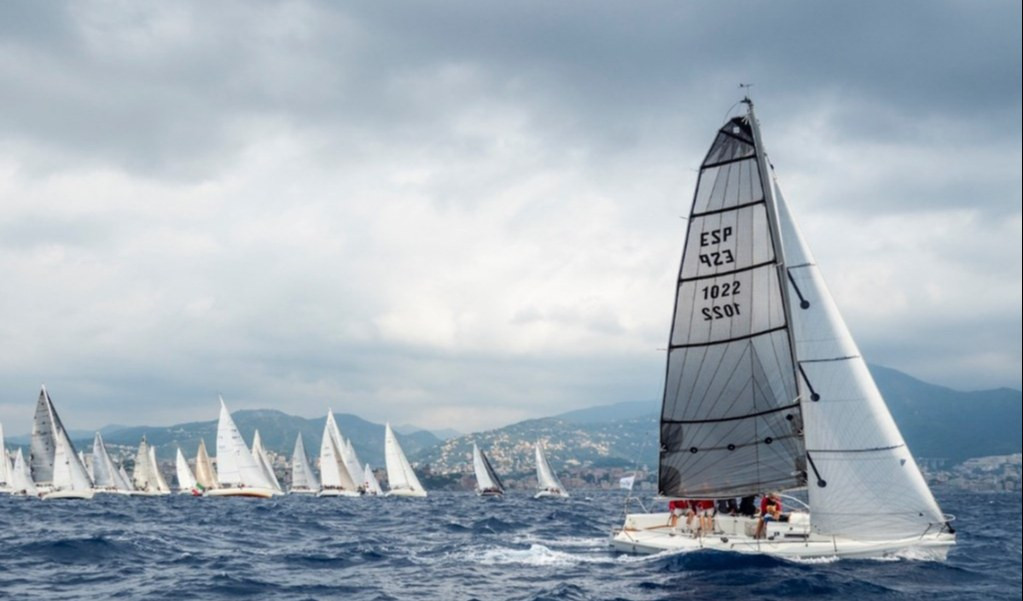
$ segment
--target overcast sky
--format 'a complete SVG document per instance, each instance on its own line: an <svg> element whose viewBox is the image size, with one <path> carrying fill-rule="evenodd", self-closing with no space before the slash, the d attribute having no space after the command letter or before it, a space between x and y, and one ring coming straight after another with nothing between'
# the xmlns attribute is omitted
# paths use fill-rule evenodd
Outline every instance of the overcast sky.
<svg viewBox="0 0 1023 601"><path fill-rule="evenodd" d="M332 408L374 420L470 431L597 404L660 398L675 277L698 165L719 127L750 81L767 148L782 186L866 360L961 390L1021 385L1021 17L1019 0L976 2L466 2L418 2L0 2L0 420L9 434L28 432L40 383L46 383L69 429L216 419L218 391L232 408L274 408L312 418Z"/></svg>

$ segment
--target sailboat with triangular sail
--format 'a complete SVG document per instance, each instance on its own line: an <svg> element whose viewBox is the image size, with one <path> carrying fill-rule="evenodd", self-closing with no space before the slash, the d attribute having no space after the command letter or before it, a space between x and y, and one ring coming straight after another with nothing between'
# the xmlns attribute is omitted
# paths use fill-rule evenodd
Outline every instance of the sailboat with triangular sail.
<svg viewBox="0 0 1023 601"><path fill-rule="evenodd" d="M830 294L780 192L765 153L751 100L746 99L747 114L729 119L719 131L701 166L679 272L667 363L660 432L659 495L685 499L731 499L806 488L808 508L782 515L783 520L719 515L713 519L714 531L686 537L670 528L668 514L628 514L612 543L618 550L637 552L701 548L792 557L870 557L894 555L912 549L916 555L944 558L955 541L955 533L928 488Z"/></svg>
<svg viewBox="0 0 1023 601"><path fill-rule="evenodd" d="M32 479L28 463L24 458L22 449L18 448L14 456L14 460L10 483L8 491L11 495L22 496L30 496L35 497L39 495L39 491Z"/></svg>
<svg viewBox="0 0 1023 601"><path fill-rule="evenodd" d="M2 422L0 425L0 493L7 493L10 489L13 468L5 444Z"/></svg>
<svg viewBox="0 0 1023 601"><path fill-rule="evenodd" d="M473 441L473 465L476 482L476 494L479 496L500 496L504 494L504 487L486 455L480 449L477 444Z"/></svg>
<svg viewBox="0 0 1023 601"><path fill-rule="evenodd" d="M96 432L94 437L92 455L92 466L93 488L96 493L113 494L131 494L131 489L126 483L122 482L117 467L109 455L100 432Z"/></svg>
<svg viewBox="0 0 1023 601"><path fill-rule="evenodd" d="M538 487L538 491L533 498L567 498L569 495L564 487L551 467L542 449L541 443L537 441L534 447Z"/></svg>
<svg viewBox="0 0 1023 601"><path fill-rule="evenodd" d="M256 461L264 475L266 481L270 483L271 487L277 495L281 495L285 494L275 473L267 452L262 443L261 437L257 428L254 433L252 449L253 457Z"/></svg>
<svg viewBox="0 0 1023 601"><path fill-rule="evenodd" d="M381 496L384 494L371 466L367 463L364 468L363 487L366 494L372 496Z"/></svg>
<svg viewBox="0 0 1023 601"><path fill-rule="evenodd" d="M196 487L199 492L203 492L215 488L218 483L217 476L207 451L204 439L200 439L197 452L195 464L195 473Z"/></svg>
<svg viewBox="0 0 1023 601"><path fill-rule="evenodd" d="M343 453L344 443L334 417L332 410L328 410L321 442L320 457L321 489L317 494L322 497L334 496L356 497L360 495L357 484L345 464Z"/></svg>
<svg viewBox="0 0 1023 601"><path fill-rule="evenodd" d="M217 443L217 456L218 486L205 492L206 496L220 497L225 496L233 496L269 498L276 492L267 478L263 470L257 463L229 413L222 397L220 397L220 414L218 422Z"/></svg>
<svg viewBox="0 0 1023 601"><path fill-rule="evenodd" d="M385 462L389 489L386 496L426 497L427 493L413 470L390 425L388 422L385 426Z"/></svg>
<svg viewBox="0 0 1023 601"><path fill-rule="evenodd" d="M45 499L89 499L93 497L92 483L86 470L59 417L44 385L38 399L31 444L33 472L38 467L38 475L33 478L37 483L41 497ZM43 486L38 485L40 478L45 478Z"/></svg>
<svg viewBox="0 0 1023 601"><path fill-rule="evenodd" d="M201 495L201 491L198 489L196 479L180 447L176 448L175 468L179 493L186 493L194 495Z"/></svg>
<svg viewBox="0 0 1023 601"><path fill-rule="evenodd" d="M288 492L291 494L316 494L320 489L320 485L315 475L307 458L301 433L299 433L296 440L291 462L291 483Z"/></svg>
<svg viewBox="0 0 1023 601"><path fill-rule="evenodd" d="M134 468L132 474L132 482L137 496L157 496L169 494L170 489L160 471L155 455L155 449L147 441L145 435L143 435L136 454Z"/></svg>

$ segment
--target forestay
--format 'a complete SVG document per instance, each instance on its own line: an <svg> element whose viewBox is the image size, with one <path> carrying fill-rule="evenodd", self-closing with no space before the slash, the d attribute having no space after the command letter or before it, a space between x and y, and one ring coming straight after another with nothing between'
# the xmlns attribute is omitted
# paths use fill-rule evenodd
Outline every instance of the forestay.
<svg viewBox="0 0 1023 601"><path fill-rule="evenodd" d="M704 498L750 495L772 489L795 487L804 483L801 419L784 293L779 281L782 261L774 235L773 217L763 175L765 163L749 120L737 116L720 129L701 167L678 278L662 409L659 490L662 495Z"/></svg>

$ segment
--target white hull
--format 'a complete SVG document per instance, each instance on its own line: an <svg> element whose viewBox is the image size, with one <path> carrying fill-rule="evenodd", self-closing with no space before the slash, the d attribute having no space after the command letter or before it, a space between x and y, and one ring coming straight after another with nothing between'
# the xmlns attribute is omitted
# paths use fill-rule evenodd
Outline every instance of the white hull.
<svg viewBox="0 0 1023 601"><path fill-rule="evenodd" d="M272 489L260 487L228 487L226 488L216 488L205 491L203 496L212 497L239 497L262 498L271 498L276 493Z"/></svg>
<svg viewBox="0 0 1023 601"><path fill-rule="evenodd" d="M757 523L757 519L730 516L714 518L715 533L699 535L686 530L685 517L680 517L676 529L668 527L669 513L653 514L631 514L626 516L625 527L613 534L611 544L616 550L628 553L651 554L666 551L692 551L705 549L741 553L765 554L785 558L823 558L834 557L857 558L876 558L905 556L922 559L944 560L949 550L955 543L955 535L946 533L932 533L911 538L887 540L861 540L839 537L829 537L810 533L808 514L791 514L796 517L792 523L768 523L763 539L755 539L752 535Z"/></svg>
<svg viewBox="0 0 1023 601"><path fill-rule="evenodd" d="M420 491L404 489L397 489L388 491L385 496L403 497L424 498L428 495L425 491Z"/></svg>
<svg viewBox="0 0 1023 601"><path fill-rule="evenodd" d="M132 496L152 497L169 495L171 493L168 491L150 491L136 490L129 493Z"/></svg>
<svg viewBox="0 0 1023 601"><path fill-rule="evenodd" d="M340 489L324 489L315 494L319 497L361 497L360 493L356 491Z"/></svg>
<svg viewBox="0 0 1023 601"><path fill-rule="evenodd" d="M52 500L68 499L81 500L85 500L92 499L94 495L94 491L90 489L84 490L54 490L41 495L41 499Z"/></svg>
<svg viewBox="0 0 1023 601"><path fill-rule="evenodd" d="M290 489L287 494L302 495L318 495L319 491L311 489Z"/></svg>
<svg viewBox="0 0 1023 601"><path fill-rule="evenodd" d="M107 494L111 495L132 496L139 494L135 491L131 491L114 489L94 489L94 494Z"/></svg>
<svg viewBox="0 0 1023 601"><path fill-rule="evenodd" d="M570 496L568 494L559 492L553 492L544 490L538 492L534 495L534 499L553 498L567 498Z"/></svg>

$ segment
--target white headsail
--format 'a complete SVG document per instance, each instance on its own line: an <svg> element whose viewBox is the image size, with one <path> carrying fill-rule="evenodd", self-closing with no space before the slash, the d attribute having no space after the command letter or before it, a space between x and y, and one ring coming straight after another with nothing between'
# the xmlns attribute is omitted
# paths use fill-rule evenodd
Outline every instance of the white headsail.
<svg viewBox="0 0 1023 601"><path fill-rule="evenodd" d="M22 450L19 448L15 453L13 469L11 476L11 481L9 489L12 494L19 495L38 496L38 491L31 477L28 464L24 459Z"/></svg>
<svg viewBox="0 0 1023 601"><path fill-rule="evenodd" d="M358 488L344 462L342 451L343 442L336 424L332 411L328 410L321 443L320 456L321 483L324 490L338 490L355 492Z"/></svg>
<svg viewBox="0 0 1023 601"><path fill-rule="evenodd" d="M155 474L155 478L156 490L160 493L170 493L170 488L159 466L157 459L155 445L150 445L149 450L149 459L152 473Z"/></svg>
<svg viewBox="0 0 1023 601"><path fill-rule="evenodd" d="M473 442L473 464L475 476L477 483L477 492L482 493L503 493L504 488L499 478L487 458L479 448L475 442Z"/></svg>
<svg viewBox="0 0 1023 601"><path fill-rule="evenodd" d="M218 477L221 487L230 488L255 487L272 490L272 485L267 479L262 469L256 462L227 409L222 397L220 398L221 408L218 424L217 447L217 463Z"/></svg>
<svg viewBox="0 0 1023 601"><path fill-rule="evenodd" d="M180 492L190 492L196 490L196 480L180 447L178 447L176 453L176 473L178 484L178 488Z"/></svg>
<svg viewBox="0 0 1023 601"><path fill-rule="evenodd" d="M159 485L154 468L154 463L151 461L150 448L145 436L143 436L136 453L132 477L132 483L135 489L141 492L150 493L154 493L159 491Z"/></svg>
<svg viewBox="0 0 1023 601"><path fill-rule="evenodd" d="M383 494L381 487L369 463L366 463L364 470L363 485L367 494L379 496Z"/></svg>
<svg viewBox="0 0 1023 601"><path fill-rule="evenodd" d="M541 492L546 492L561 496L567 497L568 493L552 469L542 450L540 442L535 443L535 454L538 488Z"/></svg>
<svg viewBox="0 0 1023 601"><path fill-rule="evenodd" d="M96 432L94 437L92 453L93 479L93 485L96 490L101 491L114 491L121 490L118 478L117 468L110 457L106 448L100 432Z"/></svg>
<svg viewBox="0 0 1023 601"><path fill-rule="evenodd" d="M427 493L419 481L388 423L385 426L385 460L389 486L388 495L426 497Z"/></svg>
<svg viewBox="0 0 1023 601"><path fill-rule="evenodd" d="M275 474L269 458L268 454L262 444L260 435L258 429L254 432L252 451L253 456L263 473L265 478L276 492L283 494L283 490Z"/></svg>
<svg viewBox="0 0 1023 601"><path fill-rule="evenodd" d="M296 440L291 463L291 480L290 491L316 492L320 489L320 485L311 467L307 458L301 433L299 433Z"/></svg>

